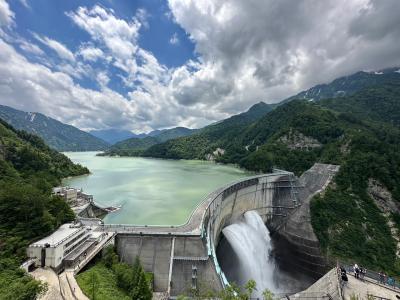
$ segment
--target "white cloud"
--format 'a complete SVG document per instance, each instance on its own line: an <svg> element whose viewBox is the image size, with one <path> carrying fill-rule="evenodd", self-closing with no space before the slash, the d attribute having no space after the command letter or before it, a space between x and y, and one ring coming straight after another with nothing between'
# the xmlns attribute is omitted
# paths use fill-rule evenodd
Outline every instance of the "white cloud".
<svg viewBox="0 0 400 300"><path fill-rule="evenodd" d="M3 26L10 26L13 22L15 15L11 10L8 4L5 0L0 0L0 27Z"/></svg>
<svg viewBox="0 0 400 300"><path fill-rule="evenodd" d="M150 17L150 16L146 9L142 8L138 8L136 12L136 18L144 28L149 28L148 18Z"/></svg>
<svg viewBox="0 0 400 300"><path fill-rule="evenodd" d="M28 0L19 0L21 4L27 8L31 8L30 7L28 3Z"/></svg>
<svg viewBox="0 0 400 300"><path fill-rule="evenodd" d="M170 44L175 45L179 44L180 41L179 40L177 33L175 32L171 37L169 41Z"/></svg>
<svg viewBox="0 0 400 300"><path fill-rule="evenodd" d="M74 55L66 46L59 42L55 40L49 38L45 36L41 36L37 34L34 33L33 36L39 41L56 52L60 58L71 61L75 61L75 57Z"/></svg>
<svg viewBox="0 0 400 300"><path fill-rule="evenodd" d="M110 80L110 79L107 74L106 72L99 72L96 77L99 84L102 88L106 87Z"/></svg>
<svg viewBox="0 0 400 300"><path fill-rule="evenodd" d="M76 25L90 35L89 41L83 41L75 55L65 46L46 37L39 36L39 40L57 52L64 60L55 66L50 60L40 63L32 63L14 49L9 40L0 42L0 99L4 104L27 110L37 110L84 129L119 128L139 131L176 126L199 127L242 111L258 101L275 102L311 86L363 69L377 69L400 64L400 22L396 14L400 9L400 1L394 0L381 1L371 0L278 0L252 1L230 0L179 1L170 0L169 4L174 20L185 30L195 45L198 58L175 68L168 68L160 63L152 53L140 47L138 43L140 31L148 19L140 9L130 20L119 18L113 10L96 5L92 8L80 7L75 11L66 13ZM91 78L99 87L99 91L82 88L74 80L84 77ZM111 89L109 82L120 77L128 91L125 96ZM7 14L6 26L13 24L13 14L10 10ZM2 15L4 1L0 0L0 20L6 20ZM88 65L101 59L101 64Z"/></svg>
<svg viewBox="0 0 400 300"><path fill-rule="evenodd" d="M237 112L260 100L275 102L318 83L328 82L334 78L364 69L377 69L400 64L400 58L397 54L400 50L400 20L396 12L400 10L400 1L353 0L301 1L280 0L254 1L228 0L214 1L210 0L200 1L191 0L187 1L169 0L169 5L176 22L182 26L194 42L201 59L199 69L180 82L175 96L178 102L184 105L192 105L196 103L213 103L212 108L220 111Z"/></svg>
<svg viewBox="0 0 400 300"><path fill-rule="evenodd" d="M88 61L93 62L102 57L103 57L104 54L102 50L101 49L89 46L85 47L81 47L78 54L82 56L84 60Z"/></svg>
<svg viewBox="0 0 400 300"><path fill-rule="evenodd" d="M138 48L137 41L141 25L137 19L135 19L128 21L115 17L113 10L104 8L96 4L91 10L85 7L80 7L74 12L66 13L74 22L78 26L89 33L94 41L102 43L112 56L114 65L128 73L134 73L136 69L136 63L133 58Z"/></svg>
<svg viewBox="0 0 400 300"><path fill-rule="evenodd" d="M29 62L26 58L16 52L14 48L0 39L0 98L3 104L29 111L38 111L67 123L83 128L125 127L133 119L135 114L135 106L119 94L109 89L102 90L101 92L83 88L76 84L70 76L62 72L55 72L42 65Z"/></svg>
<svg viewBox="0 0 400 300"><path fill-rule="evenodd" d="M36 55L44 55L44 53L42 49L38 46L37 45L22 39L19 42L19 47L26 52Z"/></svg>

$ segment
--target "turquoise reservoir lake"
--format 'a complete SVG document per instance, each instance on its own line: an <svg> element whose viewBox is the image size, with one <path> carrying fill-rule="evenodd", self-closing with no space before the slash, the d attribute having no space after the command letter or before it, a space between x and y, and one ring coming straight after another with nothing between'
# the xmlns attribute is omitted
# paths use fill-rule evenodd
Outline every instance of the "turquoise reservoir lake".
<svg viewBox="0 0 400 300"><path fill-rule="evenodd" d="M147 158L109 157L102 157L96 156L96 152L67 152L66 155L73 161L88 167L92 174L88 175L65 179L62 184L77 188L82 188L85 192L93 194L96 202L104 206L122 206L120 210L109 214L104 219L104 223L152 225L177 225L185 223L193 209L211 192L220 186L251 174L233 166L221 165L205 161L181 160L164 160Z"/></svg>

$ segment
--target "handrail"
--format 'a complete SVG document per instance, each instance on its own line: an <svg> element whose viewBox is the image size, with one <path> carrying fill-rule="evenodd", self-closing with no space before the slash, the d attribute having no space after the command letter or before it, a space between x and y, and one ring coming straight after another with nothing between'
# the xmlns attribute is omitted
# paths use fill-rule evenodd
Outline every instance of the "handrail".
<svg viewBox="0 0 400 300"><path fill-rule="evenodd" d="M377 284L377 285L382 286L389 289L396 290L396 291L400 289L400 282L392 277L390 278L393 278L393 283L392 285L387 282L387 278L385 283L383 283L383 284L379 282L380 278L379 277L379 272L377 272L373 270L367 270L365 276L367 278L368 278L370 283ZM339 262L340 266L344 267L347 272L354 273L353 266L343 263Z"/></svg>

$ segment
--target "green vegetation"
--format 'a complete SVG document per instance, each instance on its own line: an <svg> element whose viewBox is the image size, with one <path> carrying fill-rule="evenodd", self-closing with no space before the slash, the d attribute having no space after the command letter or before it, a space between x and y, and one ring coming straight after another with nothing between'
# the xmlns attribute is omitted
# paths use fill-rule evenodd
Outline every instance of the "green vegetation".
<svg viewBox="0 0 400 300"><path fill-rule="evenodd" d="M100 156L138 156L142 155L144 151L152 146L168 141L168 140L180 137L188 136L194 133L196 131L194 130L182 127L176 127L176 128L161 130L150 133L148 136L142 137L136 137L127 139L119 142L112 146L103 153L97 154Z"/></svg>
<svg viewBox="0 0 400 300"><path fill-rule="evenodd" d="M56 120L39 113L30 113L17 110L7 106L0 105L0 118L6 121L16 129L23 130L41 137L48 146L59 151L87 151L104 150L109 146L107 142L77 128L70 125L64 124Z"/></svg>
<svg viewBox="0 0 400 300"><path fill-rule="evenodd" d="M305 91L303 91L293 96L278 104L280 105L295 99L312 99L316 101L323 99L340 98L338 97L350 96L358 92L375 86L379 86L387 84L400 84L400 74L397 72L398 68L392 68L384 70L378 74L374 72L365 72L361 71L348 76L338 78L328 84L323 84L315 86Z"/></svg>
<svg viewBox="0 0 400 300"><path fill-rule="evenodd" d="M92 267L86 271L77 275L76 279L79 285L82 290L90 299L107 300L127 300L131 299L127 293L122 289L118 287L118 283L117 278L113 270L105 266L105 263L99 262Z"/></svg>
<svg viewBox="0 0 400 300"><path fill-rule="evenodd" d="M67 157L51 149L38 137L23 131L16 130L0 119L0 279L0 299L35 299L37 294L45 289L44 285L36 281L19 269L19 265L25 257L25 249L30 242L47 235L63 223L75 219L72 211L62 198L50 195L52 186L59 184L63 177L85 174L89 173L88 169L72 163Z"/></svg>
<svg viewBox="0 0 400 300"><path fill-rule="evenodd" d="M190 297L183 295L178 297L178 300L199 299L207 299L236 300L245 300L256 299L251 297L256 288L256 283L254 280L250 280L242 287L232 283L225 289L219 292L214 292L210 291L206 288L195 291L189 291ZM262 300L273 300L275 296L272 292L268 290L262 291Z"/></svg>
<svg viewBox="0 0 400 300"><path fill-rule="evenodd" d="M118 256L115 252L113 246L108 246L104 251L102 260L86 271L78 275L77 278L78 283L85 294L91 299L105 300L122 299L137 299L148 300L152 299L152 292L151 288L152 282L152 274L148 273L145 273L138 257L136 259L133 266L124 263L120 263Z"/></svg>
<svg viewBox="0 0 400 300"><path fill-rule="evenodd" d="M261 102L254 105L246 112L231 117L218 123L207 126L191 136L183 137L167 141L168 142L155 145L144 151L143 156L152 157L157 157L175 159L205 159L207 154L211 153L218 148L225 148L230 146L232 142L236 141L238 136L251 124L261 118L272 109L270 105ZM235 149L230 153L233 155L244 153L244 149Z"/></svg>
<svg viewBox="0 0 400 300"><path fill-rule="evenodd" d="M324 195L318 196L312 201L311 210L313 227L321 243L323 249L329 256L352 262L356 261L370 269L384 270L392 275L400 273L400 262L396 255L396 244L391 234L385 217L368 194L367 189L368 179L375 179L387 188L395 200L400 201L400 130L397 125L400 119L400 110L399 103L400 87L390 83L359 92L347 97L323 100L316 103L303 100L294 100L278 107L261 118L246 125L241 124L228 126L223 122L209 127L207 134L202 131L193 136L171 140L151 147L146 151L145 155L170 158L203 159L217 148L225 149L224 154L215 155L216 162L233 163L250 170L268 172L274 167L289 170L299 175L317 162L338 164L342 167L335 179L335 183ZM213 127L222 125L225 129L220 131ZM397 220L395 216L391 218Z"/></svg>
<svg viewBox="0 0 400 300"><path fill-rule="evenodd" d="M199 130L192 130L185 128L179 127L158 132L154 135L143 138L133 138L122 141L112 146L101 155L111 156L115 155L124 156L137 156L158 157L176 159L180 158L193 159L204 159L206 154L215 150L217 145L221 144L221 137L224 141L229 138L233 138L248 125L257 120L271 110L271 106L261 102L250 108L247 112L234 116L215 124L211 125Z"/></svg>

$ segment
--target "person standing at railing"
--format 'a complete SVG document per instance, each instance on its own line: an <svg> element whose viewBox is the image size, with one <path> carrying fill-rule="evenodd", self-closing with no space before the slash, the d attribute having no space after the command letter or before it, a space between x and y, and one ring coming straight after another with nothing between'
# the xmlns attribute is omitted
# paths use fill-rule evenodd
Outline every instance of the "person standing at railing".
<svg viewBox="0 0 400 300"><path fill-rule="evenodd" d="M356 278L358 279L359 278L359 274L360 270L358 265L356 264L358 263L355 263L353 268L354 272L355 279Z"/></svg>
<svg viewBox="0 0 400 300"><path fill-rule="evenodd" d="M383 272L382 271L378 273L379 277L379 279L378 283L379 283L383 284L384 282Z"/></svg>
<svg viewBox="0 0 400 300"><path fill-rule="evenodd" d="M390 277L388 277L387 282L388 285L392 287L395 287L395 282L394 278Z"/></svg>

